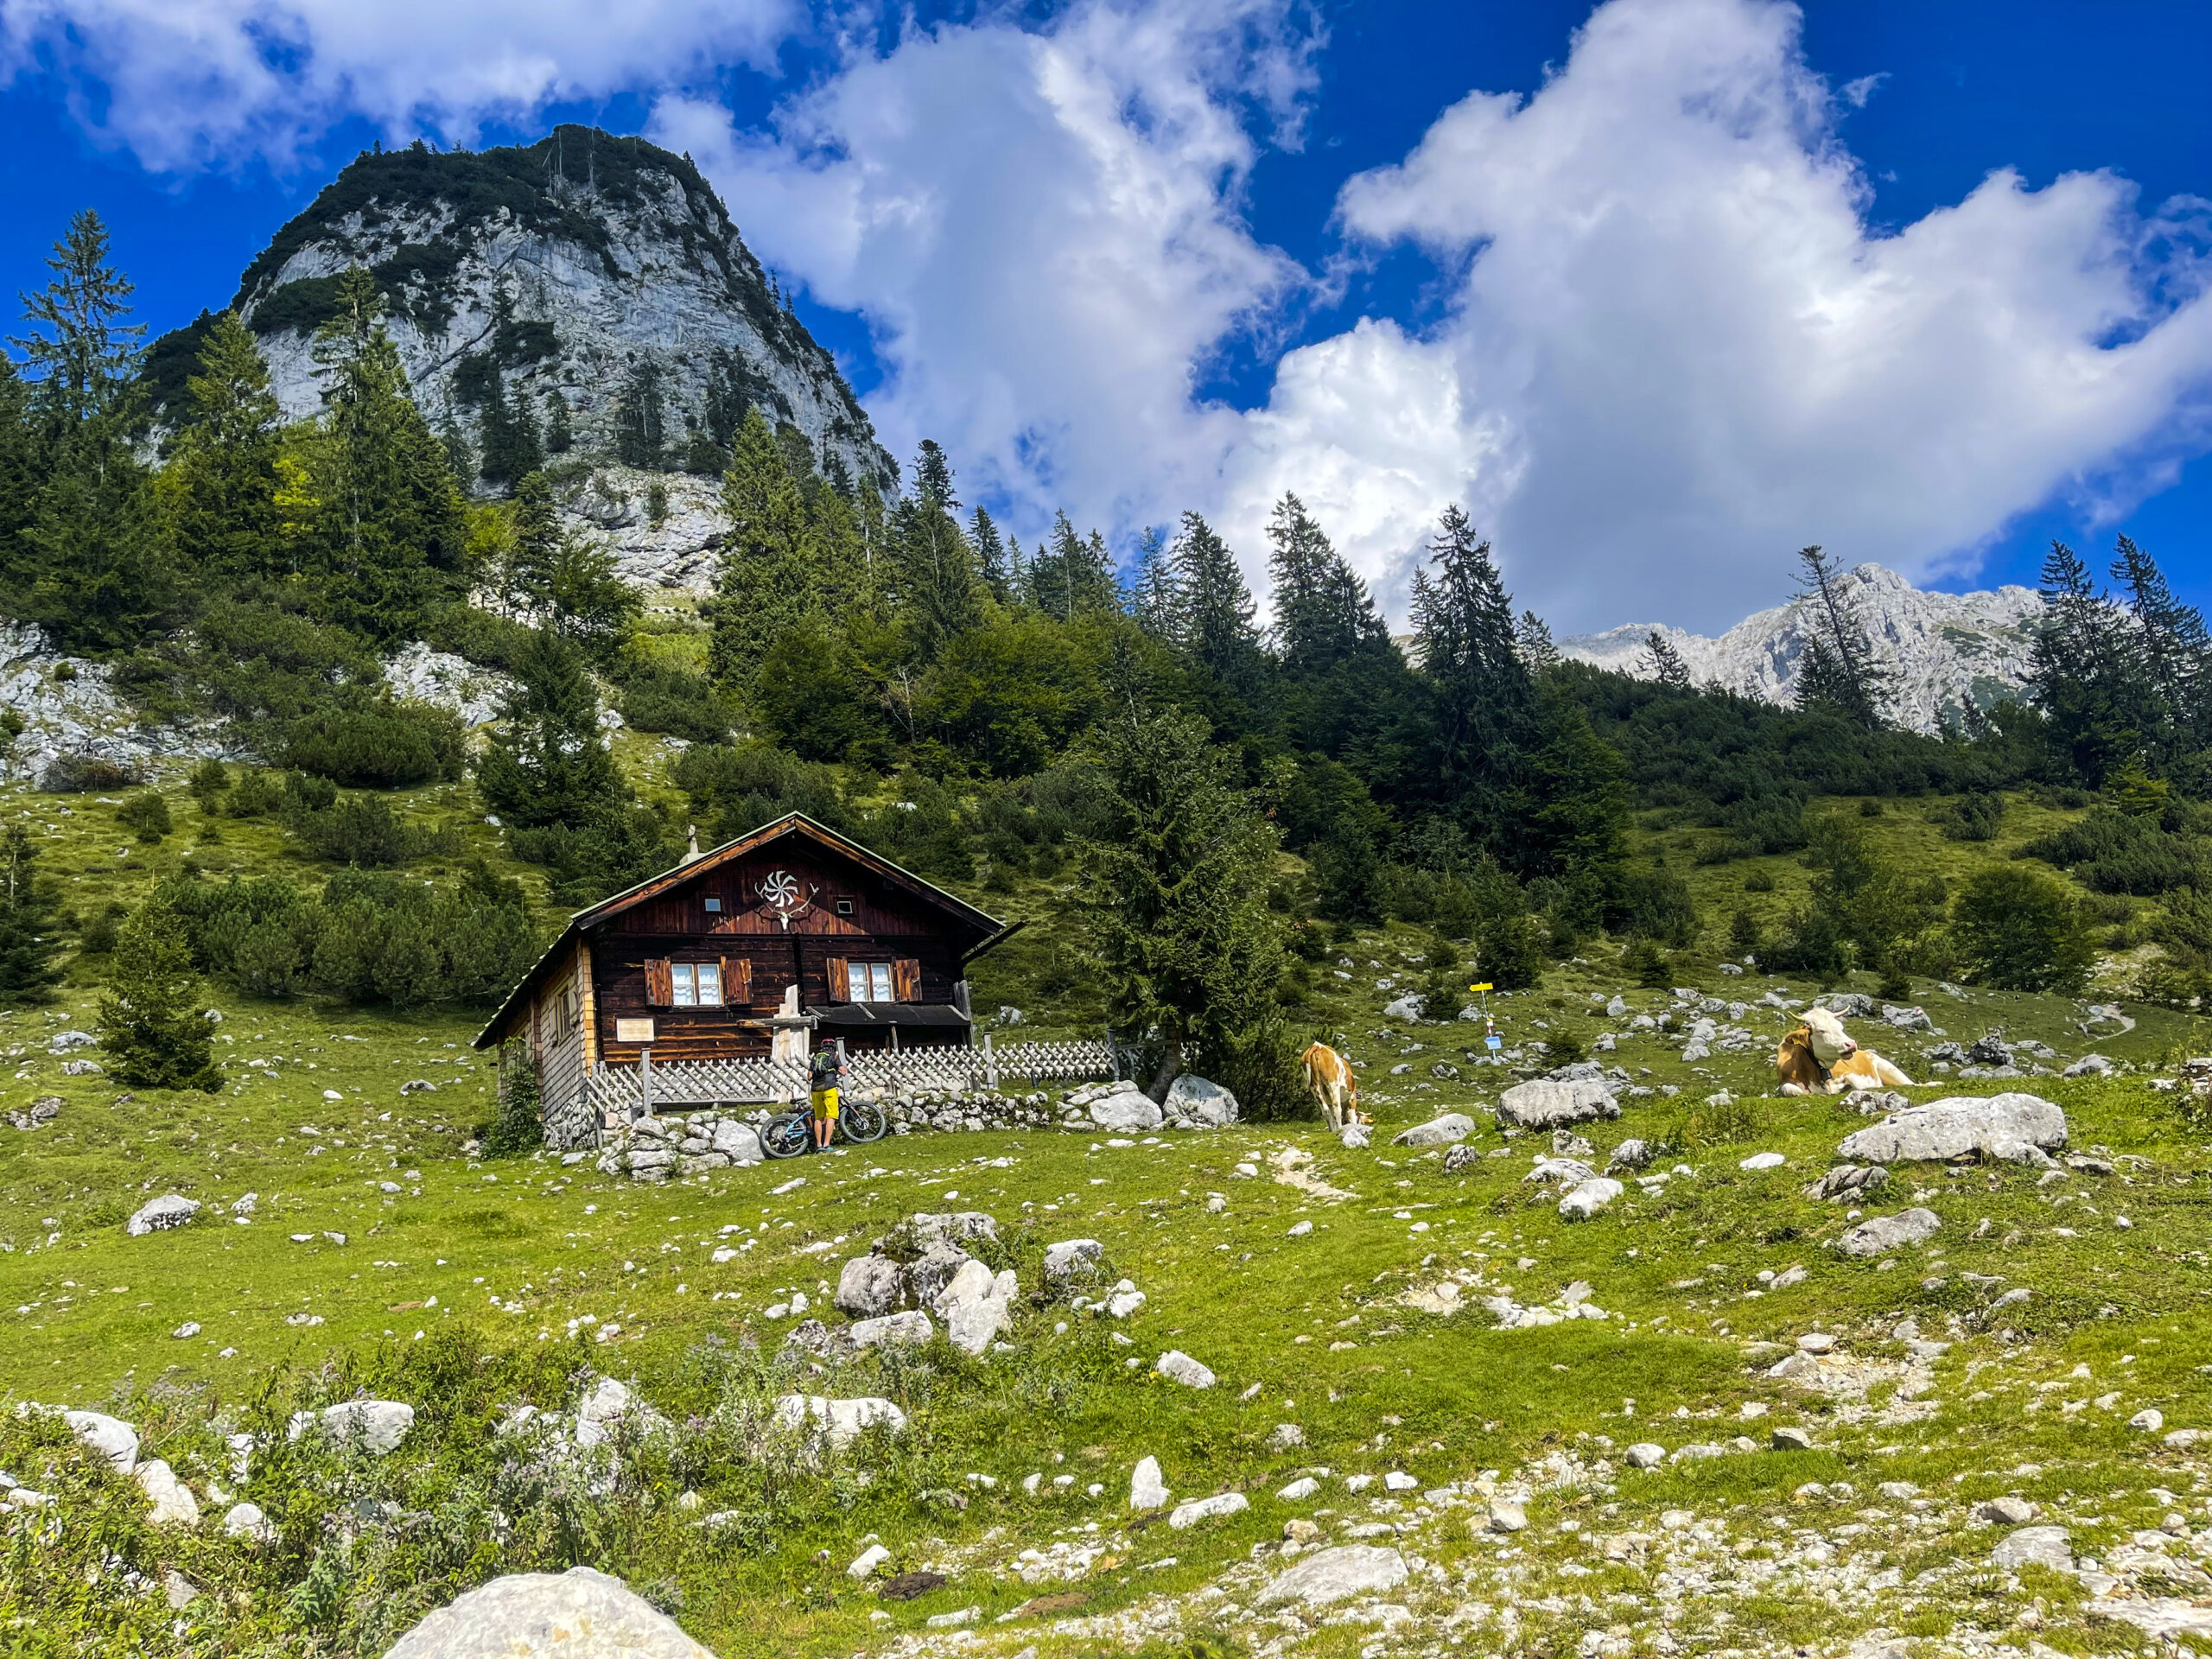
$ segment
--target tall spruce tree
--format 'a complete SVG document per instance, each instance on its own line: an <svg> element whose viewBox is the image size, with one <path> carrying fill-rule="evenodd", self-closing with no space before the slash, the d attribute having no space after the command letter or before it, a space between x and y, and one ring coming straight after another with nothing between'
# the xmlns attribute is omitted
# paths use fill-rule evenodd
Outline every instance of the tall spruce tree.
<svg viewBox="0 0 2212 1659"><path fill-rule="evenodd" d="M917 493L901 499L893 508L891 531L893 575L890 592L913 659L932 661L947 641L965 632L982 620L987 592L972 550L951 514L951 472L936 446L925 441L916 468Z"/></svg>
<svg viewBox="0 0 2212 1659"><path fill-rule="evenodd" d="M1186 1066L1215 1065L1242 1052L1271 1010L1282 963L1280 926L1265 898L1279 840L1251 796L1238 785L1233 756L1210 745L1205 721L1184 713L1153 713L1134 690L1135 672L1122 664L1109 713L1096 733L1097 758L1107 793L1103 828L1084 844L1078 899L1112 1020L1130 1038L1156 1037L1163 1056L1150 1090L1158 1098Z"/></svg>
<svg viewBox="0 0 2212 1659"><path fill-rule="evenodd" d="M1524 609L1516 625L1516 641L1522 659L1532 675L1540 677L1560 664L1560 655L1548 623L1531 609Z"/></svg>
<svg viewBox="0 0 2212 1659"><path fill-rule="evenodd" d="M323 509L321 607L327 620L379 642L416 637L428 607L454 587L465 538L461 500L443 451L411 399L404 371L382 320L383 302L372 275L357 265L339 276L336 314L318 331L315 353L323 382L324 422L329 440L321 451L329 476L318 481Z"/></svg>
<svg viewBox="0 0 2212 1659"><path fill-rule="evenodd" d="M1389 649L1388 632L1366 585L1336 550L1295 494L1286 493L1275 508L1269 522L1270 575L1274 594L1275 645L1286 670L1296 677L1310 677L1360 652Z"/></svg>
<svg viewBox="0 0 2212 1659"><path fill-rule="evenodd" d="M177 556L183 568L202 575L275 577L284 569L277 503L280 413L267 370L251 332L228 310L215 320L200 346L197 373L188 378L188 405L173 463L163 475L162 486L170 501Z"/></svg>
<svg viewBox="0 0 2212 1659"><path fill-rule="evenodd" d="M1886 722L1896 676L1878 663L1851 595L1843 586L1843 570L1819 545L1803 547L1797 556L1801 571L1800 591L1808 637L1798 670L1797 696L1801 708L1827 708L1868 730L1880 729Z"/></svg>
<svg viewBox="0 0 2212 1659"><path fill-rule="evenodd" d="M24 354L35 486L13 547L4 550L9 605L20 615L42 624L62 645L101 650L137 645L169 603L168 550L137 442L141 414L136 383L143 326L124 323L133 285L109 260L109 235L99 214L88 209L73 215L67 233L46 263L54 275L45 289L23 299L29 333L10 342Z"/></svg>
<svg viewBox="0 0 2212 1659"><path fill-rule="evenodd" d="M1692 683L1691 675L1681 654L1662 629L1655 627L1649 632L1642 666L1644 676L1673 690L1688 690Z"/></svg>
<svg viewBox="0 0 2212 1659"><path fill-rule="evenodd" d="M1510 768L1516 748L1527 741L1534 702L1533 683L1517 649L1511 604L1487 542L1478 535L1465 512L1455 504L1446 509L1430 550L1433 577L1417 571L1414 600L1421 667L1433 690L1440 771L1449 792L1459 793L1497 779Z"/></svg>
<svg viewBox="0 0 2212 1659"><path fill-rule="evenodd" d="M1012 602L1014 588L1007 547L994 520L982 506L976 506L970 518L969 538L980 575L993 600L1001 605ZM849 494L849 489L840 493Z"/></svg>
<svg viewBox="0 0 2212 1659"><path fill-rule="evenodd" d="M1247 696L1256 691L1263 665L1255 602L1233 553L1199 513L1186 511L1171 554L1180 602L1179 642L1192 658L1232 690Z"/></svg>
<svg viewBox="0 0 2212 1659"><path fill-rule="evenodd" d="M1181 636L1184 601L1166 537L1157 526L1147 526L1140 539L1138 562L1130 594L1131 611L1140 629L1151 638L1171 644Z"/></svg>
<svg viewBox="0 0 2212 1659"><path fill-rule="evenodd" d="M854 511L823 480L792 471L791 457L756 406L747 410L734 440L731 466L724 479L721 505L728 525L715 593L702 609L711 626L709 666L715 679L747 696L759 665L773 644L810 616L839 621L869 597L873 583L859 520Z"/></svg>
<svg viewBox="0 0 2212 1659"><path fill-rule="evenodd" d="M2212 640L2200 609L2180 601L2152 557L2124 535L2118 537L2111 574L2122 590L2136 636L2136 657L2160 708L2159 747L2171 758L2203 748L2212 738Z"/></svg>
<svg viewBox="0 0 2212 1659"><path fill-rule="evenodd" d="M148 899L118 929L107 993L99 1000L98 1022L99 1042L108 1057L108 1070L118 1080L133 1086L217 1092L223 1079L211 1056L213 1030L201 997L201 988L182 918L170 904L158 897Z"/></svg>
<svg viewBox="0 0 2212 1659"><path fill-rule="evenodd" d="M38 875L37 847L22 824L13 824L0 839L0 996L16 1003L47 1001L61 976L58 961L62 944L57 915L58 893L52 883Z"/></svg>
<svg viewBox="0 0 2212 1659"><path fill-rule="evenodd" d="M2044 565L2040 589L2046 607L2031 650L2029 684L2031 698L2046 717L2059 760L2088 786L2101 789L2111 771L2146 749L2159 724L2150 678L2143 668L2141 643L2129 619L2096 583L2087 563L2071 548L2054 539Z"/></svg>
<svg viewBox="0 0 2212 1659"><path fill-rule="evenodd" d="M585 825L627 804L632 795L611 753L602 745L598 722L601 707L584 654L571 643L546 632L534 632L519 645L512 665L515 681L501 709L501 721L476 763L474 774L486 805L508 826L521 829Z"/></svg>
<svg viewBox="0 0 2212 1659"><path fill-rule="evenodd" d="M1080 613L1115 611L1122 607L1110 556L1096 531L1087 540L1078 536L1064 511L1057 514L1052 533L1028 563L1027 597L1033 607L1063 622Z"/></svg>

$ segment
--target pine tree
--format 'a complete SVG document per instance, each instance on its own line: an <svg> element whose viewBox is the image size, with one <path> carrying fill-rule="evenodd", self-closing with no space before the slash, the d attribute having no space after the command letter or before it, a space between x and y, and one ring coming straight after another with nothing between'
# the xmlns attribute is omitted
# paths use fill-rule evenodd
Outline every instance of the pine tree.
<svg viewBox="0 0 2212 1659"><path fill-rule="evenodd" d="M511 403L506 394L501 372L494 366L488 383L480 420L481 454L480 477L496 487L512 489L521 479L542 469L545 457L536 417L528 397L518 395Z"/></svg>
<svg viewBox="0 0 2212 1659"><path fill-rule="evenodd" d="M537 615L549 604L552 574L559 553L561 533L549 480L542 472L533 472L518 481L509 515L510 531L499 581L512 615L526 618Z"/></svg>
<svg viewBox="0 0 2212 1659"><path fill-rule="evenodd" d="M1014 588L1007 549L994 520L983 507L975 507L970 518L969 539L982 579L994 601L1003 605L1012 601ZM849 495L849 489L840 493Z"/></svg>
<svg viewBox="0 0 2212 1659"><path fill-rule="evenodd" d="M1802 574L1800 593L1808 639L1799 671L1798 700L1801 707L1825 706L1869 730L1885 726L1896 679L1893 671L1876 663L1871 643L1842 585L1840 567L1817 545L1802 548L1797 556Z"/></svg>
<svg viewBox="0 0 2212 1659"><path fill-rule="evenodd" d="M253 336L232 312L217 318L200 348L198 373L188 379L188 404L172 467L163 475L162 486L170 501L177 552L185 567L199 573L271 577L280 573L282 551L276 503L281 412Z"/></svg>
<svg viewBox="0 0 2212 1659"><path fill-rule="evenodd" d="M614 419L617 458L626 465L642 469L654 469L662 464L665 435L662 380L658 365L648 358L639 362L631 373L617 399Z"/></svg>
<svg viewBox="0 0 2212 1659"><path fill-rule="evenodd" d="M788 456L757 407L747 411L736 435L721 501L728 528L715 593L702 609L712 627L709 663L715 679L742 693L749 693L753 675L769 648L807 616L839 620L863 601L868 584L866 555L856 516L825 482L792 474Z"/></svg>
<svg viewBox="0 0 2212 1659"><path fill-rule="evenodd" d="M1172 643L1181 636L1183 626L1183 598L1166 539L1158 527L1147 526L1140 538L1138 563L1130 596L1134 616L1141 630L1153 639Z"/></svg>
<svg viewBox="0 0 2212 1659"><path fill-rule="evenodd" d="M1434 690L1440 767L1447 786L1497 774L1527 735L1534 702L1534 685L1517 651L1511 605L1487 541L1480 537L1461 507L1446 507L1432 545L1433 579L1417 572L1414 601L1422 667Z"/></svg>
<svg viewBox="0 0 2212 1659"><path fill-rule="evenodd" d="M915 467L914 498L927 508L949 515L961 505L953 493L953 471L943 450L934 440L925 438L919 444Z"/></svg>
<svg viewBox="0 0 2212 1659"><path fill-rule="evenodd" d="M1278 838L1249 794L1237 786L1233 757L1209 744L1206 723L1194 715L1149 712L1125 678L1097 737L1098 759L1107 792L1105 828L1085 844L1079 899L1113 1022L1131 1037L1157 1036L1164 1056L1150 1092L1159 1097L1187 1065L1213 1065L1243 1048L1270 1011L1281 969L1281 928L1266 899Z"/></svg>
<svg viewBox="0 0 2212 1659"><path fill-rule="evenodd" d="M454 585L465 540L461 502L442 447L414 405L397 353L381 321L382 299L369 272L356 265L340 276L337 313L318 332L315 353L324 385L327 478L318 481L321 507L321 608L326 619L378 641L416 637L427 607Z"/></svg>
<svg viewBox="0 0 2212 1659"><path fill-rule="evenodd" d="M1275 646L1286 669L1296 677L1310 677L1362 652L1389 650L1388 628L1376 610L1366 584L1339 555L1295 494L1286 493L1275 508L1269 524L1270 575L1274 593Z"/></svg>
<svg viewBox="0 0 2212 1659"><path fill-rule="evenodd" d="M2161 707L2161 745L2170 754L2202 747L2212 738L2212 641L2201 611L2177 600L2156 562L2127 537L2119 536L2111 574L2124 592L2136 637L2136 656Z"/></svg>
<svg viewBox="0 0 2212 1659"><path fill-rule="evenodd" d="M36 868L37 847L22 824L14 824L0 838L0 996L16 1003L47 1001L62 976L56 961L62 948L56 918L57 894L52 884L39 877Z"/></svg>
<svg viewBox="0 0 2212 1659"><path fill-rule="evenodd" d="M108 989L99 1003L99 1041L109 1058L108 1070L118 1080L132 1086L218 1091L223 1080L212 1058L213 1027L207 1014L183 921L171 905L156 897L142 905L118 930Z"/></svg>
<svg viewBox="0 0 2212 1659"><path fill-rule="evenodd" d="M44 626L64 645L108 649L137 645L168 603L168 554L145 468L137 457L135 441L139 416L136 383L143 326L124 323L133 284L108 262L108 232L96 212L79 212L47 264L54 275L45 289L24 298L30 333L10 342L25 354L36 488L27 505L29 520L4 554L10 608Z"/></svg>
<svg viewBox="0 0 2212 1659"><path fill-rule="evenodd" d="M548 456L564 454L571 449L573 443L570 410L565 397L557 390L550 390L545 393L548 415L544 446Z"/></svg>
<svg viewBox="0 0 2212 1659"><path fill-rule="evenodd" d="M1524 610L1516 626L1516 644L1522 660L1532 676L1540 677L1559 664L1560 656L1548 625L1532 610Z"/></svg>
<svg viewBox="0 0 2212 1659"><path fill-rule="evenodd" d="M1255 606L1234 555L1200 514L1185 512L1171 556L1180 600L1179 645L1225 686L1247 696L1256 689L1262 663Z"/></svg>
<svg viewBox="0 0 2212 1659"><path fill-rule="evenodd" d="M932 480L927 466L917 466L918 493L900 499L893 509L891 530L893 576L889 590L914 658L931 661L946 643L981 622L987 593L972 550L948 509L934 492L950 488L949 469ZM924 444L925 462L932 446Z"/></svg>
<svg viewBox="0 0 2212 1659"><path fill-rule="evenodd" d="M1641 666L1644 676L1673 690L1688 690L1692 683L1690 673L1679 652L1662 630L1655 627L1648 633L1645 653Z"/></svg>
<svg viewBox="0 0 2212 1659"><path fill-rule="evenodd" d="M501 709L501 721L475 766L476 779L486 806L510 827L582 826L628 803L631 792L599 732L600 700L583 654L571 643L543 632L533 632L518 650L512 667L515 682Z"/></svg>
<svg viewBox="0 0 2212 1659"><path fill-rule="evenodd" d="M2142 644L2129 620L2096 585L2087 563L2070 548L2055 539L2042 570L2041 591L2046 608L2031 651L2029 685L2032 699L2050 721L2051 737L2066 764L2091 788L2101 787L2108 772L2144 749L2158 726L2152 683L2141 661Z"/></svg>

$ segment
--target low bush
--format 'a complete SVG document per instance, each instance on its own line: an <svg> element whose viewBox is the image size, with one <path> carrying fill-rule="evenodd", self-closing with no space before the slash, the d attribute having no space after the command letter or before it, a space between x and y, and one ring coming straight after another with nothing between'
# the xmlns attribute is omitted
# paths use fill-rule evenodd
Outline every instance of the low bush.
<svg viewBox="0 0 2212 1659"><path fill-rule="evenodd" d="M672 734L696 744L728 743L731 735L730 712L706 677L663 663L631 660L620 666L615 674L619 692L616 708L628 725L641 731Z"/></svg>
<svg viewBox="0 0 2212 1659"><path fill-rule="evenodd" d="M1985 868L1967 882L1954 902L1951 931L1960 955L1976 982L2007 989L2073 995L2082 989L2094 956L2088 917L2060 882L2013 863Z"/></svg>
<svg viewBox="0 0 2212 1659"><path fill-rule="evenodd" d="M147 790L128 796L116 810L116 818L143 842L154 845L164 838L175 827L167 801L157 791Z"/></svg>
<svg viewBox="0 0 2212 1659"><path fill-rule="evenodd" d="M333 708L302 715L288 724L281 747L281 759L293 768L349 786L385 788L456 779L462 774L464 728L457 715L424 704L387 702L363 708Z"/></svg>
<svg viewBox="0 0 2212 1659"><path fill-rule="evenodd" d="M2103 805L2063 829L2028 842L2018 849L2019 856L2041 859L2071 871L2084 886L2099 893L2156 895L2192 883L2197 876L2197 862L2187 841L2164 830L2157 817L2132 816Z"/></svg>

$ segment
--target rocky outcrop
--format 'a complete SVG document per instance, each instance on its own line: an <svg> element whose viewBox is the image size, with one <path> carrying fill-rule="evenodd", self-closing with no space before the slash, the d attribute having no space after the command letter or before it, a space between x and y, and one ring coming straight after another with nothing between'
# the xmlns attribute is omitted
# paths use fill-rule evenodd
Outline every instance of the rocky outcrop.
<svg viewBox="0 0 2212 1659"><path fill-rule="evenodd" d="M832 356L808 333L747 247L722 202L690 161L644 141L569 125L533 145L474 152L382 151L360 155L247 267L232 304L257 335L284 415L296 420L321 409L313 334L334 306L337 276L356 264L374 274L387 302L387 325L417 402L432 424L480 444L493 376L504 402L550 429L557 398L570 436L560 490L571 521L607 535L625 575L645 584L701 590L712 582L719 543L711 479L674 471L651 476L616 465L618 427L649 405L668 465L686 465L695 433L724 440L747 408L804 434L826 470L891 488L898 470ZM147 374L157 404L180 398L204 324L156 341ZM647 506L653 476L667 493L667 511L657 518Z"/></svg>
<svg viewBox="0 0 2212 1659"><path fill-rule="evenodd" d="M1897 671L1896 718L1914 729L1933 733L1965 703L1985 709L2020 691L2025 684L2034 630L2043 615L2043 601L2034 589L2014 586L1962 594L1922 592L1893 571L1869 563L1847 572L1840 585L1869 635L1876 660ZM1792 702L1809 628L1802 599L1751 616L1717 639L1660 626L1695 678L1783 705ZM1567 657L1641 677L1649 677L1646 641L1655 625L1637 623L1561 640L1560 649Z"/></svg>
<svg viewBox="0 0 2212 1659"><path fill-rule="evenodd" d="M128 702L113 689L111 668L59 652L35 625L0 619L0 706L22 723L11 744L0 740L0 780L39 779L67 756L104 760L127 772L151 771L159 765L209 758L237 760L245 753L226 724L211 721L160 725L140 724Z"/></svg>
<svg viewBox="0 0 2212 1659"><path fill-rule="evenodd" d="M1972 1154L2014 1162L2048 1162L2037 1155L2066 1144L2068 1131L2064 1113L2056 1105L2037 1096L2009 1091L1990 1097L1953 1096L1899 1111L1844 1139L1838 1149L1840 1159L1870 1164L1943 1160Z"/></svg>

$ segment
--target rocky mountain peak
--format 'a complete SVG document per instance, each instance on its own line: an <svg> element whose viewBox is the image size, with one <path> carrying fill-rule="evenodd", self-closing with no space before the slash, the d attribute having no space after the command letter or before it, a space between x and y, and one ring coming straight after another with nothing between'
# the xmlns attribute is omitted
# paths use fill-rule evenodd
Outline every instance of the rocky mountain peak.
<svg viewBox="0 0 2212 1659"><path fill-rule="evenodd" d="M2034 633L2044 607L2036 589L2016 586L1960 594L1922 591L1897 572L1866 563L1847 572L1841 584L1880 661L1897 671L1896 719L1913 729L1934 733L1967 704L1984 709L2021 693L2026 681ZM1694 677L1783 705L1795 700L1798 665L1810 632L1802 598L1757 613L1714 639L1664 625L1631 624L1561 640L1562 654L1613 671L1647 677L1646 640L1655 627L1674 644Z"/></svg>
<svg viewBox="0 0 2212 1659"><path fill-rule="evenodd" d="M806 435L824 470L891 488L898 471L836 363L783 302L713 189L690 161L639 139L563 125L536 143L474 152L375 149L351 162L246 269L232 304L257 336L286 416L306 417L321 406L311 348L315 328L334 312L338 275L355 264L371 270L386 296L389 326L420 405L434 427L480 442L486 410L496 398L530 413L544 431L565 425L569 452L582 460L618 457L635 468L707 471L749 406ZM165 408L181 397L209 317L157 341L147 367L154 399Z"/></svg>

